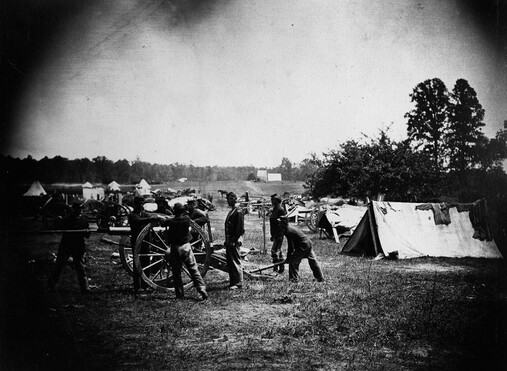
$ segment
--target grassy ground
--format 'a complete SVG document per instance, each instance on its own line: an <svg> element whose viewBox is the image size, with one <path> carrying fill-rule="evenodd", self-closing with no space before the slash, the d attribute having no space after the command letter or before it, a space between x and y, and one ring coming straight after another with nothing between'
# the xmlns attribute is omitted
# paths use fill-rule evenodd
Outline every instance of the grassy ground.
<svg viewBox="0 0 507 371"><path fill-rule="evenodd" d="M131 294L131 280L117 259L110 257L116 249L100 241L103 235L93 234L89 242L88 272L96 292L87 296L80 295L75 272L69 268L64 270L57 292L48 292L44 286L46 276L52 266L48 262L56 251L60 236L23 233L5 235L7 252L2 261L2 369L50 369L59 368L88 369L156 370L233 369L273 370L278 369L328 370L343 369L359 370L470 369L506 369L507 321L507 280L505 262L480 259L442 259L432 258L401 261L376 261L337 254L336 244L330 240L321 240L301 225L312 239L326 279L325 283L315 283L305 260L301 267L302 282L289 284L287 274L264 281L246 280L244 290L227 291L227 274L214 270L205 275L211 300L201 303L194 289L189 290L187 300L177 300L171 295L156 293ZM255 214L246 216L245 246L263 251L262 220ZM223 242L223 223L227 211L224 200L216 200L219 209L211 213L214 239ZM270 263L270 256L262 254L249 255L248 266L262 266ZM18 227L24 231L35 226L24 220Z"/></svg>

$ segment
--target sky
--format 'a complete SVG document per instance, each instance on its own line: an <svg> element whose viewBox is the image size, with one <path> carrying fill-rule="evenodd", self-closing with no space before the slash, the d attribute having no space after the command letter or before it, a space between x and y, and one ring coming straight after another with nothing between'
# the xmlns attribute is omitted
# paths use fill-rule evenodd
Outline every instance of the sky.
<svg viewBox="0 0 507 371"><path fill-rule="evenodd" d="M387 127L393 139L400 140L406 137L406 121L404 114L414 108L409 95L417 84L427 79L440 78L451 91L457 79L465 78L475 90L486 112L484 132L491 139L507 119L507 68L498 43L500 33L461 1L411 0L270 1L266 0L202 2L198 1L129 0L94 1L59 24L21 84L11 117L12 123L4 153L23 158L29 155L37 159L59 155L70 159L103 156L115 161L121 159L167 164L176 162L198 166L239 166L276 167L284 156L296 164L313 153L321 154L350 139L359 140L363 134L374 136Z"/></svg>

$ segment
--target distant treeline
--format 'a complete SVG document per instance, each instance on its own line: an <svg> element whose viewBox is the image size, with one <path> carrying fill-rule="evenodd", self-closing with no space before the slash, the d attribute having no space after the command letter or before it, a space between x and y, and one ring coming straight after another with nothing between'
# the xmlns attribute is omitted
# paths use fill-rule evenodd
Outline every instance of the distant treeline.
<svg viewBox="0 0 507 371"><path fill-rule="evenodd" d="M232 167L206 166L202 167L177 163L167 165L159 164L153 164L139 160L131 162L124 159L114 162L103 156L99 156L92 159L85 158L72 160L59 156L51 158L45 157L40 160L36 160L29 156L23 159L0 155L0 167L9 180L18 183L30 183L36 179L43 183L55 183L59 182L72 183L82 183L86 182L107 184L113 180L121 184L134 184L144 179L151 183L160 183L173 181L183 178L196 181L215 181L256 180L257 168L250 166ZM289 159L283 158L281 166L274 168L266 169L270 172L282 173L282 180L304 181L310 170L305 167L305 161L299 166L293 167Z"/></svg>

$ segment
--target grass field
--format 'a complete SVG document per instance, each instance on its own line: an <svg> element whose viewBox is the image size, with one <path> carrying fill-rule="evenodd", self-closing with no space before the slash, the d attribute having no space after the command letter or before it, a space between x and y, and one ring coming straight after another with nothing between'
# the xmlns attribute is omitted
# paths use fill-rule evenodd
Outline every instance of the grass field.
<svg viewBox="0 0 507 371"><path fill-rule="evenodd" d="M301 282L288 283L287 273L269 280L246 280L243 290L227 291L227 274L214 270L204 276L211 299L200 303L196 291L190 288L186 300L176 300L172 295L148 292L134 296L131 292L131 280L117 259L110 256L117 249L101 241L102 234L93 234L88 243L88 273L95 288L93 294L84 296L79 293L75 272L69 268L64 271L56 292L45 290L45 277L52 267L48 261L57 248L60 236L25 233L38 227L25 220L10 240L2 264L2 369L48 369L189 370L202 369L225 370L245 369L260 370L294 369L301 370L337 370L492 369L507 370L507 285L506 266L503 260L426 258L401 261L392 261L344 256L337 253L336 244L331 240L321 240L304 226L299 225L312 239L326 279L325 283L315 283L305 260L301 266ZM255 214L245 216L245 246L263 251L262 219ZM223 224L227 211L224 200L214 200L219 208L210 214L215 242L223 241ZM269 253L248 256L247 266L262 266L270 263ZM284 193L281 189L262 188L258 194ZM230 184L228 188L240 193L245 191Z"/></svg>

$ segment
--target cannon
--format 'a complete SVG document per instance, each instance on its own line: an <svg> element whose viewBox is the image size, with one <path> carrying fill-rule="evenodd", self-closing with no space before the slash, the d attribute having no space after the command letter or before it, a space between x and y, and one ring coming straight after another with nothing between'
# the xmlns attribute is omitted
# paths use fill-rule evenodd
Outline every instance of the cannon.
<svg viewBox="0 0 507 371"><path fill-rule="evenodd" d="M114 227L100 228L96 230L44 230L40 233L80 233L84 232L101 233L112 236L120 236L119 242L110 240L103 237L101 241L118 246L120 260L125 271L132 276L135 260L135 265L141 278L148 286L157 291L164 292L174 292L174 284L172 271L169 263L166 259L166 252L169 248L165 236L168 227L163 227L156 221L145 226L138 235L133 248L130 241L130 227ZM207 232L193 221L190 221L191 231L194 237L190 243L202 277L211 269L227 272L227 265L221 244L215 246L212 242L211 229L208 223ZM244 277L252 279L270 279L274 276L262 272L282 263L262 267L258 267L252 270L243 269ZM193 285L188 272L183 266L182 277L185 288L189 288Z"/></svg>

